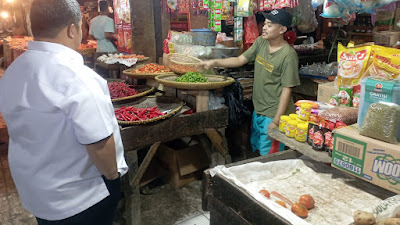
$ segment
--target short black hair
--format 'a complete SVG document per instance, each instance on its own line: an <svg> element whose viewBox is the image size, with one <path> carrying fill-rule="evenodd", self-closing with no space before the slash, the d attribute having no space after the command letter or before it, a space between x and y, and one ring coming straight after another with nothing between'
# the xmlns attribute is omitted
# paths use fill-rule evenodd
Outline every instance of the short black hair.
<svg viewBox="0 0 400 225"><path fill-rule="evenodd" d="M99 3L100 11L103 12L108 12L108 6L109 6L107 1L100 1Z"/></svg>
<svg viewBox="0 0 400 225"><path fill-rule="evenodd" d="M31 28L33 36L36 37L55 38L60 31L66 27L72 24L78 25L81 19L81 14L80 7L79 3L75 0L34 0L30 12Z"/></svg>

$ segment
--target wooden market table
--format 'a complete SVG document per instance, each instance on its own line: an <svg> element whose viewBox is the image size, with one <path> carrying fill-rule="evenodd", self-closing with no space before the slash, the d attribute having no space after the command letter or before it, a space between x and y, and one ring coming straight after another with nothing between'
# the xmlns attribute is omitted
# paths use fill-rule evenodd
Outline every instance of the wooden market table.
<svg viewBox="0 0 400 225"><path fill-rule="evenodd" d="M204 172L202 192L202 206L204 211L210 211L210 225L219 225L223 224L236 225L264 225L268 224L275 225L292 225L289 221L259 201L243 188L239 186L230 179L218 173L211 177L210 169ZM327 166L317 161L311 160L310 162L314 165L318 164L328 169L317 172L329 175L332 180L340 179L347 180L342 184L356 189L366 194L373 195L381 199L385 199L396 195L395 193L385 190L365 181L339 170ZM285 151L246 160L226 165L227 168L234 166L244 166L249 163L255 162L259 162L263 163L268 162L299 158L303 155L295 150L287 150ZM341 186L337 186L334 190L341 190ZM320 192L326 191L322 185ZM328 212L335 209L329 208L325 210ZM351 201L351 195L350 198L342 198ZM242 168L242 171L247 168Z"/></svg>
<svg viewBox="0 0 400 225"><path fill-rule="evenodd" d="M205 133L212 143L211 149L218 152L222 155L224 160L223 164L232 162L230 156L226 147L226 143L224 133L224 128L228 126L229 109L226 107L220 109L194 113L189 115L179 115L165 120L152 123L135 126L121 127L121 135L126 155L128 165L130 169L127 175L123 176L123 189L126 201L125 206L125 218L129 225L140 225L140 201L139 182L150 163L158 148L161 143L166 142L187 136L199 135ZM143 161L139 166L138 162L137 151L141 148L151 146L146 155Z"/></svg>

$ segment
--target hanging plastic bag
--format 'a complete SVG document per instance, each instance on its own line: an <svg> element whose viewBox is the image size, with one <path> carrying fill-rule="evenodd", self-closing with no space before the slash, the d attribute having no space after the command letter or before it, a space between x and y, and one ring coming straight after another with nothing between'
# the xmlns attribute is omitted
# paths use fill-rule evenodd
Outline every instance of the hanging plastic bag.
<svg viewBox="0 0 400 225"><path fill-rule="evenodd" d="M312 0L312 7L315 8L320 7L318 6L323 5L324 1L325 0Z"/></svg>
<svg viewBox="0 0 400 225"><path fill-rule="evenodd" d="M317 23L315 12L311 4L311 0L300 0L299 9L301 15L298 22L297 27L300 32L304 33L308 33L312 32L316 30L318 26L318 21Z"/></svg>
<svg viewBox="0 0 400 225"><path fill-rule="evenodd" d="M342 17L342 13L339 6L335 1L331 0L325 0L324 3L323 8L323 12L321 15L322 17L329 18L338 18Z"/></svg>
<svg viewBox="0 0 400 225"><path fill-rule="evenodd" d="M242 88L240 84L237 80L234 81L236 82L231 85L224 88L224 92L225 104L227 104L229 108L229 120L228 127L233 128L235 128L241 125L246 119L250 118L251 114L251 113L248 108L244 105L242 92Z"/></svg>
<svg viewBox="0 0 400 225"><path fill-rule="evenodd" d="M244 20L244 28L245 26L244 35L244 41L245 39L244 45L244 49L247 50L255 41L259 36L259 35L256 18L253 14L253 16L245 17Z"/></svg>

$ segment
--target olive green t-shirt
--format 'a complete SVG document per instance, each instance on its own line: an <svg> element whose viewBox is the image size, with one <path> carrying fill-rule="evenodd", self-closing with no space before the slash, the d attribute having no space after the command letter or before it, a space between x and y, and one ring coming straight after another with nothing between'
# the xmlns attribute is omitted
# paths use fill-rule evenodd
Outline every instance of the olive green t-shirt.
<svg viewBox="0 0 400 225"><path fill-rule="evenodd" d="M269 51L269 45L268 41L264 39L261 36L256 39L254 43L243 55L248 61L255 61L253 92L253 102L256 113L273 119L278 109L281 92L283 87L293 87L301 84L298 72L298 57L296 52L289 44L285 44L281 49L271 54ZM291 113L295 111L293 100L291 98L288 106L287 113Z"/></svg>

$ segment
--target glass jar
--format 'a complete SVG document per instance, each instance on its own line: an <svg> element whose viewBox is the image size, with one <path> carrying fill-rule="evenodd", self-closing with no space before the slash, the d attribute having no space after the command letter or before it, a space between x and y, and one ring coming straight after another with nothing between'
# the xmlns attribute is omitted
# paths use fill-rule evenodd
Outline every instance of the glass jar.
<svg viewBox="0 0 400 225"><path fill-rule="evenodd" d="M280 117L279 127L279 131L283 133L285 133L286 128L287 124L287 123L290 119L290 117L286 115L284 115Z"/></svg>

